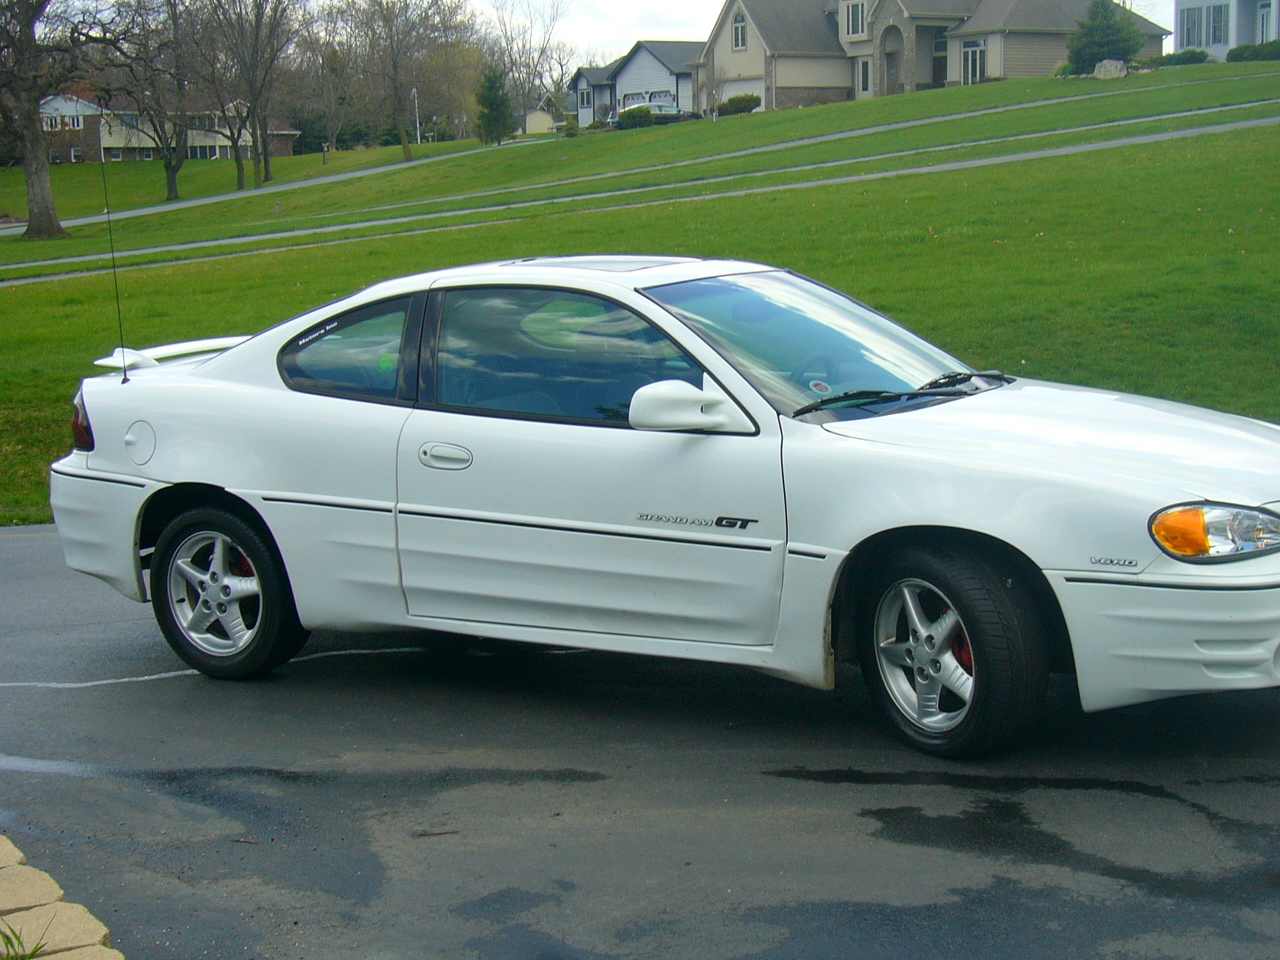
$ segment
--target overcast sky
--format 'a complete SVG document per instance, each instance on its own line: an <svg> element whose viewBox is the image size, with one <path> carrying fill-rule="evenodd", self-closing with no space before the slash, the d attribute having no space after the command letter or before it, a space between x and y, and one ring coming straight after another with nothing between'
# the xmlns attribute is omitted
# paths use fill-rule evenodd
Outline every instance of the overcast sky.
<svg viewBox="0 0 1280 960"><path fill-rule="evenodd" d="M571 0L571 5L557 33L560 38L573 44L578 50L602 63L626 53L637 40L688 40L705 41L724 0L646 0L638 4L626 4L611 0ZM1133 0L1132 6L1135 11L1167 29L1173 30L1174 0ZM1172 50L1171 44L1167 41L1165 50Z"/></svg>

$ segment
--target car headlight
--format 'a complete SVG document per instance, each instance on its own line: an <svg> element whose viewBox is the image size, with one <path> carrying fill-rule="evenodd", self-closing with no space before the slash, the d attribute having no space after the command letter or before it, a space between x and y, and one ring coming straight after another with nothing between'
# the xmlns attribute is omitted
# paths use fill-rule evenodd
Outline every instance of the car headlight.
<svg viewBox="0 0 1280 960"><path fill-rule="evenodd" d="M1266 510L1216 503L1200 503L1173 506L1159 512L1151 518L1149 526L1151 536L1163 551L1176 559L1188 561L1211 561L1237 559L1280 548L1280 517Z"/></svg>

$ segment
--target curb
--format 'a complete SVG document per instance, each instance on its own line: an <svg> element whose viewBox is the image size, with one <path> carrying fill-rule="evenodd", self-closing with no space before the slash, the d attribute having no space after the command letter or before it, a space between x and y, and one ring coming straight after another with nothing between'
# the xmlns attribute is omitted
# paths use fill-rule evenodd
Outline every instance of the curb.
<svg viewBox="0 0 1280 960"><path fill-rule="evenodd" d="M20 936L28 950L43 941L44 945L39 957L55 957L59 960L126 960L121 953L110 948L109 930L82 905L65 902L63 889L47 874L26 865L26 856L4 836L0 834L0 920Z"/></svg>

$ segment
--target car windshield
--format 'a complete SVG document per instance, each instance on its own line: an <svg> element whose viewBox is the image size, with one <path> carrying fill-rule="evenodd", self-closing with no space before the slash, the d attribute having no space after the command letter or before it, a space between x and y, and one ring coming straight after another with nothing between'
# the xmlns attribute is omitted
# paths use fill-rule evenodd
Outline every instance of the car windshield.
<svg viewBox="0 0 1280 960"><path fill-rule="evenodd" d="M986 381L975 380L974 388L935 390L926 395L912 394L926 384L947 382L946 373L969 374L972 369L863 305L812 281L784 272L760 272L696 280L649 288L644 292L690 326L751 382L779 412L792 417L828 397L833 405L812 414L822 419L867 417L908 404L935 402L988 386ZM840 397L853 393L849 405L840 405Z"/></svg>

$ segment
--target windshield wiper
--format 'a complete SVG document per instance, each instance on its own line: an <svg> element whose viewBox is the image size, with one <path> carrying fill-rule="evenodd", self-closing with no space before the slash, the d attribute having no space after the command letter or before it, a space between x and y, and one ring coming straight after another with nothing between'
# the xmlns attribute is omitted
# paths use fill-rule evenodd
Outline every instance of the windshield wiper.
<svg viewBox="0 0 1280 960"><path fill-rule="evenodd" d="M1004 383L1011 382L1014 378L997 370L989 370L976 372L956 371L944 373L923 384L919 389L928 389L954 386L966 383L976 378L997 381Z"/></svg>
<svg viewBox="0 0 1280 960"><path fill-rule="evenodd" d="M845 404L853 407L870 405L879 402L893 401L923 397L943 397L968 395L969 391L953 387L927 387L906 391L870 390L858 390L822 398L799 408L793 412L792 418L837 404Z"/></svg>

